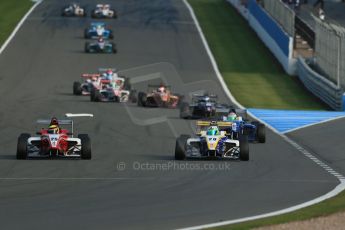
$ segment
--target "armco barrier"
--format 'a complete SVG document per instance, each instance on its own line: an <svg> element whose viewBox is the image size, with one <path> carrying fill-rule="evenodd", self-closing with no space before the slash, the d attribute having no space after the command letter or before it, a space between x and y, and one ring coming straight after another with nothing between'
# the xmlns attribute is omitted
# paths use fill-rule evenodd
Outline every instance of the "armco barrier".
<svg viewBox="0 0 345 230"><path fill-rule="evenodd" d="M323 101L335 110L342 111L344 110L343 100L343 96L344 92L341 88L337 87L334 83L328 80L311 69L304 58L299 57L297 63L298 76L303 83L306 88Z"/></svg>
<svg viewBox="0 0 345 230"><path fill-rule="evenodd" d="M289 36L277 22L259 5L257 4L256 0L248 0L248 20L250 25L258 35L264 43L271 51L282 65L284 69L288 74L292 75L296 75L296 59L292 58L293 50L293 38Z"/></svg>

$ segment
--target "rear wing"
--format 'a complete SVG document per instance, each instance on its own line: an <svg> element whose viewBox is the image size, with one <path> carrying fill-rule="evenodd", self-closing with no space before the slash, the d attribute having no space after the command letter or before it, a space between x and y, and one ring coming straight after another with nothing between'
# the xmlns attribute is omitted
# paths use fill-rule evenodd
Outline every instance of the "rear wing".
<svg viewBox="0 0 345 230"><path fill-rule="evenodd" d="M86 74L82 74L81 77L83 78L90 79L94 77L98 77L96 78L100 77L100 74L92 74L84 73Z"/></svg>
<svg viewBox="0 0 345 230"><path fill-rule="evenodd" d="M158 88L162 86L158 84L148 84L148 88ZM171 86L169 85L164 85L165 88L169 88L170 90Z"/></svg>
<svg viewBox="0 0 345 230"><path fill-rule="evenodd" d="M192 94L192 97L198 98L205 97L213 98L217 98L219 97L215 94Z"/></svg>
<svg viewBox="0 0 345 230"><path fill-rule="evenodd" d="M103 68L98 68L99 73L100 72L104 72L108 70L112 70L113 72L117 72L117 69L115 68L107 68L101 67Z"/></svg>
<svg viewBox="0 0 345 230"><path fill-rule="evenodd" d="M103 22L91 22L90 25L90 27L94 27L101 26L105 27L105 23Z"/></svg>
<svg viewBox="0 0 345 230"><path fill-rule="evenodd" d="M219 127L231 127L232 123L233 122L223 121L197 121L196 124L197 126L202 127L208 127L214 125L215 125Z"/></svg>
<svg viewBox="0 0 345 230"><path fill-rule="evenodd" d="M71 126L72 138L73 136L74 131L73 120L71 119L58 119L59 126L60 125L69 125ZM65 116L67 118L84 117L93 117L93 114L84 113L76 114L70 113L66 113ZM40 119L35 122L38 124L49 125L51 123L51 119Z"/></svg>
<svg viewBox="0 0 345 230"><path fill-rule="evenodd" d="M59 118L58 123L61 125L73 125L73 120L67 119L69 120L65 119L67 120L60 120ZM35 122L38 124L49 125L51 122L51 120L45 119L40 119Z"/></svg>

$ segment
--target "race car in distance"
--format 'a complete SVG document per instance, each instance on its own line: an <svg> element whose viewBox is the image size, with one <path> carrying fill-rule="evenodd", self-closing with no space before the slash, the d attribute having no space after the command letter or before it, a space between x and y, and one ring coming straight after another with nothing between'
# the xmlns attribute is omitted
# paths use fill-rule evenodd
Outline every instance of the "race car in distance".
<svg viewBox="0 0 345 230"><path fill-rule="evenodd" d="M86 42L85 45L85 52L88 53L116 53L117 51L115 43L107 41L106 42L103 38L99 38L97 41L91 42Z"/></svg>
<svg viewBox="0 0 345 230"><path fill-rule="evenodd" d="M248 120L247 111L244 109L230 109L229 113L227 115L223 116L222 121L230 122L232 123L231 127L228 127L226 131L227 131L230 136L234 139L239 139L240 135L244 135L248 136L248 141L253 142L264 143L266 142L265 125L257 121L250 121Z"/></svg>
<svg viewBox="0 0 345 230"><path fill-rule="evenodd" d="M191 104L187 102L182 102L180 108L180 118L189 119L197 119L208 118L213 117L214 118L218 115L220 115L228 112L230 107L228 105L222 104L217 103L217 96L215 95L211 95L205 94L201 95L197 94L193 94Z"/></svg>
<svg viewBox="0 0 345 230"><path fill-rule="evenodd" d="M148 85L148 88L147 93L141 92L138 93L138 106L147 107L158 107L175 108L179 105L183 97L177 94L172 94L170 86L166 86L162 84L160 85Z"/></svg>
<svg viewBox="0 0 345 230"><path fill-rule="evenodd" d="M82 76L83 82L75 81L73 84L73 94L76 95L90 95L91 89L94 88L99 89L100 85L100 79L101 75L99 74L82 74Z"/></svg>
<svg viewBox="0 0 345 230"><path fill-rule="evenodd" d="M182 160L190 158L233 159L239 159L245 161L249 161L249 146L247 136L242 135L239 140L231 139L226 130L226 129L232 125L232 122L212 121L197 121L197 133L193 138L189 135L182 135L176 139L175 152L175 160Z"/></svg>
<svg viewBox="0 0 345 230"><path fill-rule="evenodd" d="M96 102L130 102L134 103L136 102L136 98L135 91L133 90L125 90L124 87L124 83L125 79L123 78L116 78L118 79L111 80L101 79L100 81L101 87L100 89L94 88L91 89L90 98L91 101Z"/></svg>
<svg viewBox="0 0 345 230"><path fill-rule="evenodd" d="M53 118L50 120L38 120L36 123L50 126L47 128L43 128L37 132L38 137L31 137L31 135L27 133L23 133L18 137L17 150L16 155L17 159L38 158L72 158L91 159L91 142L89 136L86 134L80 134L76 137L73 136L73 119L58 120L57 118ZM66 114L66 118L79 117L93 117L93 114ZM71 126L71 130L60 128L65 125Z"/></svg>
<svg viewBox="0 0 345 230"><path fill-rule="evenodd" d="M84 8L80 7L80 5L75 3L72 4L63 8L62 11L62 16L82 16L82 17L86 16L86 13Z"/></svg>
<svg viewBox="0 0 345 230"><path fill-rule="evenodd" d="M117 14L115 10L111 8L109 4L97 4L95 9L93 11L92 9L91 16L93 18L117 18Z"/></svg>
<svg viewBox="0 0 345 230"><path fill-rule="evenodd" d="M83 80L83 82L75 81L73 84L73 94L76 95L90 95L91 91L92 88L100 90L101 88L101 80L109 80L117 82L117 88L121 88L121 90L126 90L130 91L131 89L131 85L128 77L123 76L119 76L117 72L116 68L99 68L97 73L85 73L81 76Z"/></svg>
<svg viewBox="0 0 345 230"><path fill-rule="evenodd" d="M96 39L100 37L104 38L105 39L113 39L113 31L109 29L106 29L106 24L102 22L92 22L90 25L90 27L85 29L84 32L84 38L89 39Z"/></svg>

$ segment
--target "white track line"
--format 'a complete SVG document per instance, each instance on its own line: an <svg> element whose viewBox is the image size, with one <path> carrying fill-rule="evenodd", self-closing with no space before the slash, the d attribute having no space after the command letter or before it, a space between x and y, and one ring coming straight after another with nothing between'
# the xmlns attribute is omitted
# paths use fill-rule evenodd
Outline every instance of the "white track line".
<svg viewBox="0 0 345 230"><path fill-rule="evenodd" d="M30 9L23 17L16 26L15 28L7 39L1 47L0 50L0 56L2 53L9 44L26 20L32 12L43 0L37 0L39 1L34 1L36 2Z"/></svg>
<svg viewBox="0 0 345 230"><path fill-rule="evenodd" d="M210 228L242 222L268 217L279 215L287 213L316 204L330 198L335 196L341 192L345 190L345 177L334 170L326 164L318 159L311 153L306 150L301 146L297 143L285 135L280 133L270 125L257 117L248 111L249 115L263 123L271 130L278 135L282 137L285 141L289 143L305 156L314 162L339 180L340 184L338 185L332 190L324 195L310 201L294 206L284 209L260 215L253 216L214 223L203 225L196 226L185 228L186 230ZM217 77L221 84L223 89L229 98L234 104L240 108L244 108L234 97L229 90L218 68L217 64L213 55L209 47L195 14L193 9L187 1L188 0L182 0L188 9L195 24L200 36L211 62Z"/></svg>
<svg viewBox="0 0 345 230"><path fill-rule="evenodd" d="M345 115L341 115L338 117L327 119L326 120L311 124L305 125L300 127L294 128L283 132L281 133L285 134L299 130L305 128L318 125L326 123L337 120L341 119L345 117Z"/></svg>

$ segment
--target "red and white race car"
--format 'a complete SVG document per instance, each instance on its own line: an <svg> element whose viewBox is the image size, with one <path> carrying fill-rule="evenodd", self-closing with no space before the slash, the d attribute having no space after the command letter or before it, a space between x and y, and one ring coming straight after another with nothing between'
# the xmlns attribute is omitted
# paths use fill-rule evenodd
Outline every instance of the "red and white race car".
<svg viewBox="0 0 345 230"><path fill-rule="evenodd" d="M38 120L37 123L40 124L49 125L49 128L43 128L37 132L39 136L35 137L31 137L31 135L27 133L22 133L18 138L17 149L17 153L16 155L17 159L38 158L72 158L91 159L91 140L87 134L80 134L76 137L73 136L73 120L71 119L60 120L53 118L50 120ZM66 118L79 117L93 117L93 114L66 114ZM65 125L71 126L71 130L63 129L62 126L67 126Z"/></svg>
<svg viewBox="0 0 345 230"><path fill-rule="evenodd" d="M87 74L82 74L81 78L83 79L83 82L75 81L73 84L73 94L76 95L90 95L91 89L93 88L100 89L100 86L101 74L89 74L85 73Z"/></svg>
<svg viewBox="0 0 345 230"><path fill-rule="evenodd" d="M94 88L91 90L90 99L91 101L96 102L130 102L135 103L137 102L136 95L136 91L132 90L126 90L125 87L125 79L119 77L111 80L105 79L101 79L100 82L100 89Z"/></svg>

